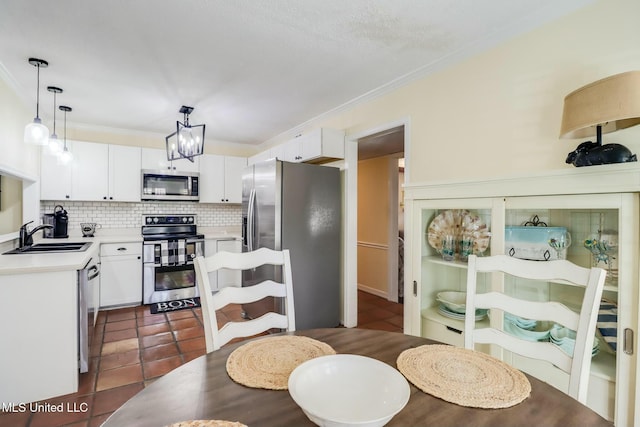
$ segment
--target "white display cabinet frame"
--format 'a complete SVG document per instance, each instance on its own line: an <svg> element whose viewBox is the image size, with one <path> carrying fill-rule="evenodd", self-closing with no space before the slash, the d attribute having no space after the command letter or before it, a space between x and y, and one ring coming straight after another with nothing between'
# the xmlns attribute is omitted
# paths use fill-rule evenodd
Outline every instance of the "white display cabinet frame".
<svg viewBox="0 0 640 427"><path fill-rule="evenodd" d="M636 393L637 375L637 353L638 309L640 218L639 198L640 190L640 168L633 164L572 169L536 174L476 181L412 185L405 186L405 219L407 226L405 237L405 333L422 336L462 346L463 323L441 316L432 322L437 303L435 296L439 290L463 290L466 285L466 263L442 261L426 241L426 228L437 213L447 209L467 209L476 213L491 227L491 244L485 255L505 253L504 231L505 225L520 225L534 214L551 226L566 226L575 233L572 245L567 252L567 259L587 267L591 265L591 255L582 245L584 237L599 230L598 218L604 218L605 226L618 229L618 281L605 285L605 295L618 303L618 352L614 353L602 349L592 362L588 405L619 426L638 425L639 410L635 410L640 398ZM515 356L491 349L491 353L560 388L564 386L566 379L554 372L555 368L532 364ZM544 298L550 295L570 303L579 299L576 288L563 284L550 283L546 289L539 290ZM527 292L500 275L492 274L480 281L484 289L519 289L518 293ZM451 332L460 331L458 339Z"/></svg>

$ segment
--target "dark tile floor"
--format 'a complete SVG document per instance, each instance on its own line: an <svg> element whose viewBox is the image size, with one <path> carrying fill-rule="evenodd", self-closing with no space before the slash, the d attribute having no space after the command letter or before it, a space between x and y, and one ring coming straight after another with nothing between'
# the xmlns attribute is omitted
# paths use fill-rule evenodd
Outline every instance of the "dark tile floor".
<svg viewBox="0 0 640 427"><path fill-rule="evenodd" d="M76 408L78 411L46 412L2 413L0 407L0 427L53 427L62 426L85 427L99 426L114 411L131 397L158 378L175 368L205 353L205 345L201 309L183 310L167 314L150 314L148 305L100 312L91 350L90 372L80 375L79 392L54 398L45 402L54 405L63 404L63 408ZM403 324L403 306L373 295L359 291L358 327L401 332ZM240 307L228 306L222 313L230 319L240 319Z"/></svg>

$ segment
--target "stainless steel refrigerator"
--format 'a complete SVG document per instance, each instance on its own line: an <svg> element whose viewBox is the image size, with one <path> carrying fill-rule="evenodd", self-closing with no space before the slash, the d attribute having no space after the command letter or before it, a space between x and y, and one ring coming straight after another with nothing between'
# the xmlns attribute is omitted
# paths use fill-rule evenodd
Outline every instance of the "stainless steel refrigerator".
<svg viewBox="0 0 640 427"><path fill-rule="evenodd" d="M291 257L296 329L305 329L338 326L340 322L341 204L341 176L338 168L300 163L291 163L272 159L247 167L243 174L242 216L243 220L243 252L265 247L277 250L288 249ZM242 286L250 286L267 279L281 280L281 270L272 266L264 266L256 269L243 271ZM243 309L247 317L256 318L265 312L275 310L282 313L282 307L274 298L255 303L244 305Z"/></svg>

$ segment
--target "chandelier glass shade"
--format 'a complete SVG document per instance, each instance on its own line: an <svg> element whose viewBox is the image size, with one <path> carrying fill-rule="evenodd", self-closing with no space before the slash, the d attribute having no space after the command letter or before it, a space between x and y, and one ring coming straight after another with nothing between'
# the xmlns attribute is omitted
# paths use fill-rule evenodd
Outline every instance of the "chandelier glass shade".
<svg viewBox="0 0 640 427"><path fill-rule="evenodd" d="M49 137L49 130L41 121L39 114L39 76L40 68L45 68L48 66L48 62L44 60L35 58L29 58L28 62L37 68L37 93L36 112L36 116L33 121L25 126L24 137L24 142L28 144L39 145L43 146L47 145Z"/></svg>

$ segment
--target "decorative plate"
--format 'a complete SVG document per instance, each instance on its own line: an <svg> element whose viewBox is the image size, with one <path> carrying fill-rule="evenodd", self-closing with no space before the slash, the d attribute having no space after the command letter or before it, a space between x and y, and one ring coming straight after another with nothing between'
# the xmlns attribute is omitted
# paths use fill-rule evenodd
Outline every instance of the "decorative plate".
<svg viewBox="0 0 640 427"><path fill-rule="evenodd" d="M457 242L464 238L473 238L473 253L477 254L485 252L489 246L490 238L491 235L487 227L478 215L467 210L455 210L446 210L435 217L426 230L428 243L435 249L440 252L442 248L442 240L445 235L454 235Z"/></svg>

